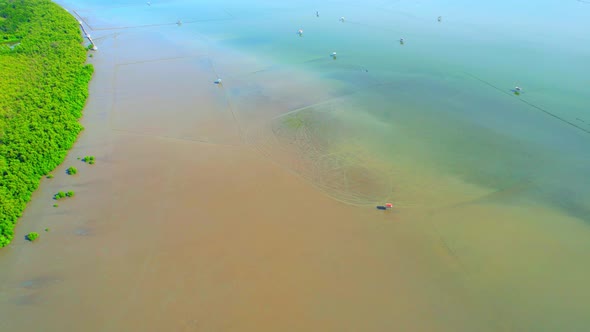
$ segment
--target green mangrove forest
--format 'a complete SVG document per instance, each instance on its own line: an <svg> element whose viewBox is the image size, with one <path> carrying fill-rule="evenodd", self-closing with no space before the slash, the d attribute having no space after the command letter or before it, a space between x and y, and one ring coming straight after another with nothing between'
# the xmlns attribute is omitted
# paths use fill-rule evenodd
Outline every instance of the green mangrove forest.
<svg viewBox="0 0 590 332"><path fill-rule="evenodd" d="M14 236L14 227L43 176L47 174L62 162L83 128L78 122L88 94L88 85L94 69L90 64L85 64L87 55L77 20L62 8L48 0L0 0L0 247L8 245Z"/></svg>

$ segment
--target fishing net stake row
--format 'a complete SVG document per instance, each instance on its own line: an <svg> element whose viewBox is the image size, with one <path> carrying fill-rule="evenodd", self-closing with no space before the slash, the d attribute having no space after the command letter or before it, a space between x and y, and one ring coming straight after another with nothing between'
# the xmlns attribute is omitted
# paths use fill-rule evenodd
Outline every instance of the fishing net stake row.
<svg viewBox="0 0 590 332"><path fill-rule="evenodd" d="M583 128L572 122L539 106L536 105L521 98L518 98L519 101L529 106L550 116L566 124L582 131L590 135L590 130ZM514 97L512 94L491 83L476 76L468 72L464 72L465 74L478 81L487 85L500 92L509 96Z"/></svg>

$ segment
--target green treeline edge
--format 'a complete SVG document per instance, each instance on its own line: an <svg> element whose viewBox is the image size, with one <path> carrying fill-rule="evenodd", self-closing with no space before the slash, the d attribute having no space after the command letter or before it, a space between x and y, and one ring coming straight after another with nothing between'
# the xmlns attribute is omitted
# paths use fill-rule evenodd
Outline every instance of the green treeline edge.
<svg viewBox="0 0 590 332"><path fill-rule="evenodd" d="M93 73L93 65L85 64L87 51L82 44L83 41L77 20L62 8L48 0L0 0L0 247L8 245L14 236L14 226L40 182L41 177L47 174L61 163L83 129L79 122L88 93L88 85Z"/></svg>

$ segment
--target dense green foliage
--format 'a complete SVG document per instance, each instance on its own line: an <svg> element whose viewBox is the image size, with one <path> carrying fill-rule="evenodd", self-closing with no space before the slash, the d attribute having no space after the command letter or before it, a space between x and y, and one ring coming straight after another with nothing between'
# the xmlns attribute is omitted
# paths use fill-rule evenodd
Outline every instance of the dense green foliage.
<svg viewBox="0 0 590 332"><path fill-rule="evenodd" d="M39 234L35 232L32 232L26 235L27 240L31 241L32 242L36 240L39 236Z"/></svg>
<svg viewBox="0 0 590 332"><path fill-rule="evenodd" d="M73 191L63 192L60 191L54 195L54 199L57 200L67 197L72 197L76 194Z"/></svg>
<svg viewBox="0 0 590 332"><path fill-rule="evenodd" d="M65 198L67 193L59 191L61 192L56 193L53 198L56 200L58 200L62 198Z"/></svg>
<svg viewBox="0 0 590 332"><path fill-rule="evenodd" d="M43 175L47 174L62 162L82 128L78 121L87 96L88 86L93 70L92 65L85 65L86 55L77 20L63 9L48 0L0 0L0 247L7 245L13 237L13 228ZM21 42L11 49L7 43Z"/></svg>
<svg viewBox="0 0 590 332"><path fill-rule="evenodd" d="M74 167L69 167L66 171L67 174L71 175L75 175L77 173L77 169Z"/></svg>
<svg viewBox="0 0 590 332"><path fill-rule="evenodd" d="M82 160L83 162L87 162L89 164L94 164L95 162L95 157L93 156L85 156Z"/></svg>

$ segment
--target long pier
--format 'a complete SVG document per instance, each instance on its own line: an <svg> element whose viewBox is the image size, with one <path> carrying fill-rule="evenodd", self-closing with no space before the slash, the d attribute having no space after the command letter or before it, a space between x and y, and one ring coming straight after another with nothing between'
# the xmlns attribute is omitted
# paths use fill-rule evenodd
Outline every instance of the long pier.
<svg viewBox="0 0 590 332"><path fill-rule="evenodd" d="M85 29L85 28L82 21L80 20L79 19L79 24L85 36L90 42L92 46L92 50L96 51L98 48L95 43Z"/></svg>

